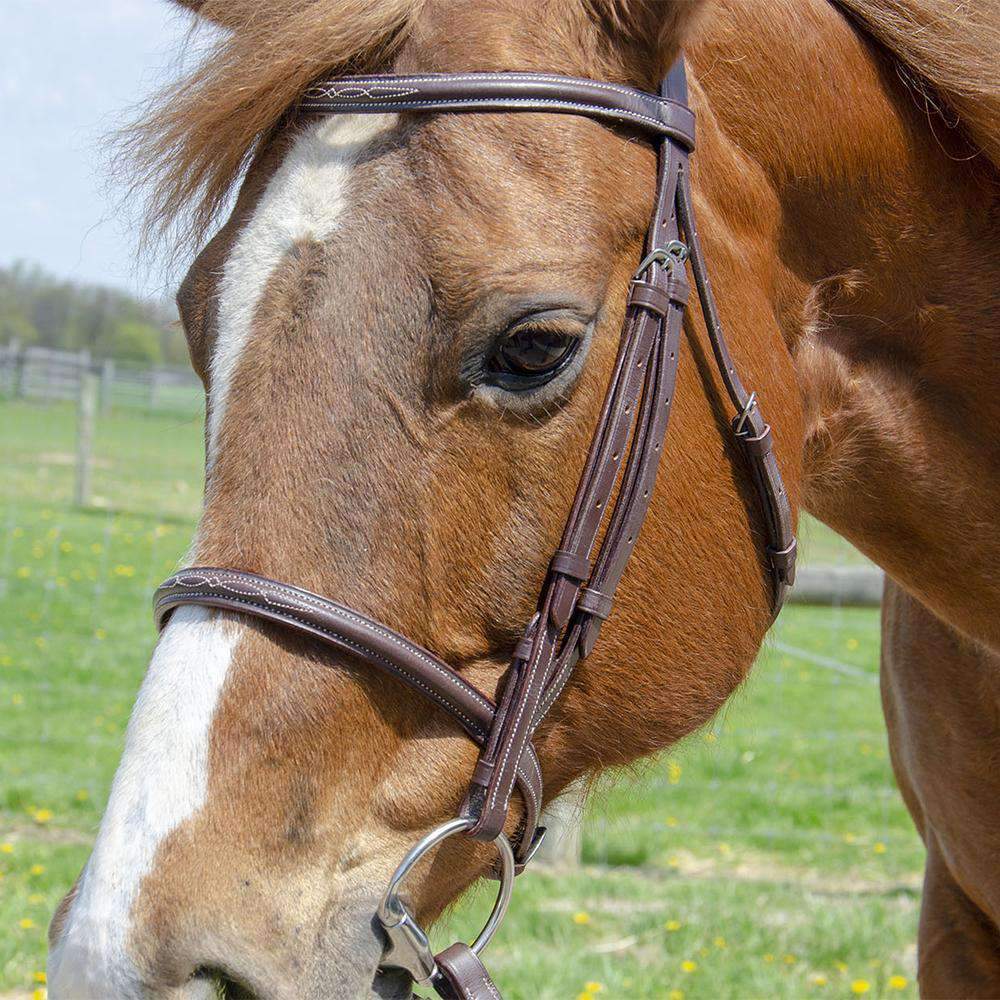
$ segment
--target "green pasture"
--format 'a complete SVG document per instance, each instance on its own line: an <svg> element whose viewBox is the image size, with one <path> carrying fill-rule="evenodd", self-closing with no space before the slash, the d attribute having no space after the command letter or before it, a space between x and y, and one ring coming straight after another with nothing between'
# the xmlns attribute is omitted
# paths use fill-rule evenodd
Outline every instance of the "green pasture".
<svg viewBox="0 0 1000 1000"><path fill-rule="evenodd" d="M586 810L583 867L570 873L533 873L522 878L508 921L492 948L491 965L504 992L514 1000L628 998L914 997L914 945L923 852L891 781L878 697L878 617L875 611L790 607L775 627L751 679L710 727L663 756L628 773L602 779ZM118 758L129 710L155 638L148 611L151 588L178 563L188 545L200 496L201 417L121 411L100 420L95 453L94 509L72 508L74 408L0 401L0 823L0 997L42 995L46 921L86 858ZM840 561L855 558L839 539L815 525L808 541L813 558ZM447 922L463 933L489 903L487 887L450 913Z"/></svg>

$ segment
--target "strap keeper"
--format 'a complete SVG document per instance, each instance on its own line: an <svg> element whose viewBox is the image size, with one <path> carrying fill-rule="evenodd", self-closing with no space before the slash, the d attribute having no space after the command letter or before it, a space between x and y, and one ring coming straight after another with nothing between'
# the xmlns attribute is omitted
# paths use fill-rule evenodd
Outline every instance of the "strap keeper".
<svg viewBox="0 0 1000 1000"><path fill-rule="evenodd" d="M613 597L592 588L584 587L581 591L577 603L577 609L593 616L603 621L608 619L611 614Z"/></svg>
<svg viewBox="0 0 1000 1000"><path fill-rule="evenodd" d="M670 309L671 297L665 290L649 282L640 280L633 280L630 285L627 307L644 308L662 319Z"/></svg>
<svg viewBox="0 0 1000 1000"><path fill-rule="evenodd" d="M746 433L736 434L739 440L749 453L759 460L764 459L772 450L772 439L771 428L769 424L765 424L762 433L756 436L750 436Z"/></svg>
<svg viewBox="0 0 1000 1000"><path fill-rule="evenodd" d="M779 581L790 586L794 583L797 551L797 540L793 537L790 545L784 549L777 549L769 546L767 552L771 565Z"/></svg>
<svg viewBox="0 0 1000 1000"><path fill-rule="evenodd" d="M586 557L567 550L558 549L554 554L550 563L550 568L552 572L581 583L585 582L590 576L590 563Z"/></svg>

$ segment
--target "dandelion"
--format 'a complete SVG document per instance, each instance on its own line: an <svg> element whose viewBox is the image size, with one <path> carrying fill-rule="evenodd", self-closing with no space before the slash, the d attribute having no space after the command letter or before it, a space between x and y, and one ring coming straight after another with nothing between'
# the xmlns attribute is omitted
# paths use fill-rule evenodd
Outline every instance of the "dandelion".
<svg viewBox="0 0 1000 1000"><path fill-rule="evenodd" d="M603 983L596 981L590 981L584 984L584 990L589 993L594 994L598 993L604 990L604 986Z"/></svg>
<svg viewBox="0 0 1000 1000"><path fill-rule="evenodd" d="M31 575L31 568L27 566L20 566L16 571L16 576L21 579L28 579Z"/></svg>
<svg viewBox="0 0 1000 1000"><path fill-rule="evenodd" d="M856 979L851 984L851 992L857 995L862 995L868 993L870 990L870 984L867 980L861 979Z"/></svg>
<svg viewBox="0 0 1000 1000"><path fill-rule="evenodd" d="M666 820L666 826L670 828L674 828L678 826L678 821L676 817L672 816L668 816Z"/></svg>
<svg viewBox="0 0 1000 1000"><path fill-rule="evenodd" d="M842 837L843 841L848 844L852 844L856 842L857 838L856 835L850 832L845 832Z"/></svg>
<svg viewBox="0 0 1000 1000"><path fill-rule="evenodd" d="M62 553L69 553L73 551L73 546L71 542L67 541L60 542L59 548Z"/></svg>
<svg viewBox="0 0 1000 1000"><path fill-rule="evenodd" d="M824 974L818 973L814 973L809 978L809 982L813 985L821 987L827 985L828 979Z"/></svg>
<svg viewBox="0 0 1000 1000"><path fill-rule="evenodd" d="M791 965L795 964L797 960L795 956L791 954L785 954L783 957L783 962L787 965Z"/></svg>
<svg viewBox="0 0 1000 1000"><path fill-rule="evenodd" d="M837 970L842 973L846 972L848 968L847 964L841 961L836 961L834 964Z"/></svg>
<svg viewBox="0 0 1000 1000"><path fill-rule="evenodd" d="M680 859L676 856L671 856L668 860L668 866L675 869L680 867Z"/></svg>
<svg viewBox="0 0 1000 1000"><path fill-rule="evenodd" d="M106 638L107 634L106 630L102 628L97 628L94 633L94 636L98 641L102 641Z"/></svg>
<svg viewBox="0 0 1000 1000"><path fill-rule="evenodd" d="M717 949L723 950L727 948L727 943L724 937L718 936L714 938L713 943Z"/></svg>
<svg viewBox="0 0 1000 1000"><path fill-rule="evenodd" d="M573 922L578 925L588 925L591 921L591 916L585 911L578 911L573 916Z"/></svg>
<svg viewBox="0 0 1000 1000"><path fill-rule="evenodd" d="M853 651L858 649L860 644L857 638L851 637L846 640L846 649Z"/></svg>
<svg viewBox="0 0 1000 1000"><path fill-rule="evenodd" d="M30 874L34 876L38 876L44 874L46 870L44 865L40 864L33 864L30 869Z"/></svg>
<svg viewBox="0 0 1000 1000"><path fill-rule="evenodd" d="M876 842L873 846L873 852L877 854L882 854L886 853L887 848L884 842Z"/></svg>
<svg viewBox="0 0 1000 1000"><path fill-rule="evenodd" d="M682 773L682 768L680 764L672 760L668 762L668 782L675 785L679 783Z"/></svg>
<svg viewBox="0 0 1000 1000"><path fill-rule="evenodd" d="M32 1000L47 1000L47 990L42 987L37 987L32 993Z"/></svg>
<svg viewBox="0 0 1000 1000"><path fill-rule="evenodd" d="M775 958L774 954L768 953L763 954L763 961L769 964L774 962Z"/></svg>
<svg viewBox="0 0 1000 1000"><path fill-rule="evenodd" d="M81 802L86 802L89 798L89 792L85 789L79 789L75 794L76 801Z"/></svg>
<svg viewBox="0 0 1000 1000"><path fill-rule="evenodd" d="M722 842L717 845L718 852L724 856L728 856L732 854L732 848L728 843Z"/></svg>
<svg viewBox="0 0 1000 1000"><path fill-rule="evenodd" d="M595 1000L594 994L585 991L580 993L576 995L576 1000Z"/></svg>
<svg viewBox="0 0 1000 1000"><path fill-rule="evenodd" d="M36 809L33 815L33 817L36 823L43 824L47 823L52 820L54 815L52 811L46 808Z"/></svg>
<svg viewBox="0 0 1000 1000"><path fill-rule="evenodd" d="M12 694L11 701L12 705L17 706L23 705L24 701L23 695L19 693Z"/></svg>
<svg viewBox="0 0 1000 1000"><path fill-rule="evenodd" d="M9 854L13 853L14 849L13 843L9 842L0 843L0 853Z"/></svg>
<svg viewBox="0 0 1000 1000"><path fill-rule="evenodd" d="M904 990L908 984L907 979L901 975L893 975L888 980L888 985L890 989L897 990Z"/></svg>
<svg viewBox="0 0 1000 1000"><path fill-rule="evenodd" d="M688 959L681 962L681 968L684 973L692 973L697 970L698 966L696 962Z"/></svg>
<svg viewBox="0 0 1000 1000"><path fill-rule="evenodd" d="M47 982L46 972L42 971L36 971L33 976L34 981L43 984Z"/></svg>
<svg viewBox="0 0 1000 1000"><path fill-rule="evenodd" d="M36 926L34 920L28 917L25 917L20 919L18 923L19 927L26 930L34 928Z"/></svg>
<svg viewBox="0 0 1000 1000"><path fill-rule="evenodd" d="M683 991L679 989L672 989L668 995L668 1000L684 1000L685 995Z"/></svg>
<svg viewBox="0 0 1000 1000"><path fill-rule="evenodd" d="M682 924L679 920L671 919L665 922L664 927L668 932L675 932L682 928Z"/></svg>

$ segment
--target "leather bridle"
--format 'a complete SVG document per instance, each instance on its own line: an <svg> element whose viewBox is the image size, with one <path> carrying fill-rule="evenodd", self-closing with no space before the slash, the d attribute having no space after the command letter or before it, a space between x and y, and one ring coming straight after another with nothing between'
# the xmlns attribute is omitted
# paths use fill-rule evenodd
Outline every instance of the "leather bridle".
<svg viewBox="0 0 1000 1000"><path fill-rule="evenodd" d="M394 877L378 913L388 941L382 967L405 968L416 981L435 987L441 996L471 999L500 997L478 957L503 914L513 878L529 861L541 840L542 776L531 738L572 674L575 664L593 650L649 507L673 397L683 313L689 294L686 264L690 264L717 365L734 409L733 434L745 454L763 510L775 616L794 578L795 544L791 511L756 394L745 390L729 352L714 301L695 222L688 159L694 147L694 113L688 108L684 60L679 58L656 96L621 85L557 76L516 73L490 73L358 76L319 82L309 89L297 107L302 114L368 114L398 112L543 112L582 115L646 134L658 144L657 198L643 257L631 282L617 360L575 499L540 592L536 613L515 649L496 704L440 659L383 624L321 596L247 572L216 568L191 568L170 577L155 594L155 618L160 629L174 608L187 603L245 613L314 637L404 681L446 711L481 748L459 818L431 832L407 856ZM502 890L491 921L473 947L458 943L434 957L424 934L398 894L398 883L425 852L456 832L499 845ZM522 818L512 850L503 832L515 788L521 794Z"/></svg>

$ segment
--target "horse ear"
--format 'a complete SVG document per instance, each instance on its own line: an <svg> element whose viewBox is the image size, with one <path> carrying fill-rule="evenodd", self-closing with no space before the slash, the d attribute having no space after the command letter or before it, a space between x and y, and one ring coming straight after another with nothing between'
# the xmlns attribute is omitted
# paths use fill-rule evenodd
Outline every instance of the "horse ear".
<svg viewBox="0 0 1000 1000"><path fill-rule="evenodd" d="M658 83L674 60L690 34L691 27L705 5L705 0L584 0L585 6L618 47L625 50L625 54L635 69L651 78L649 82Z"/></svg>

